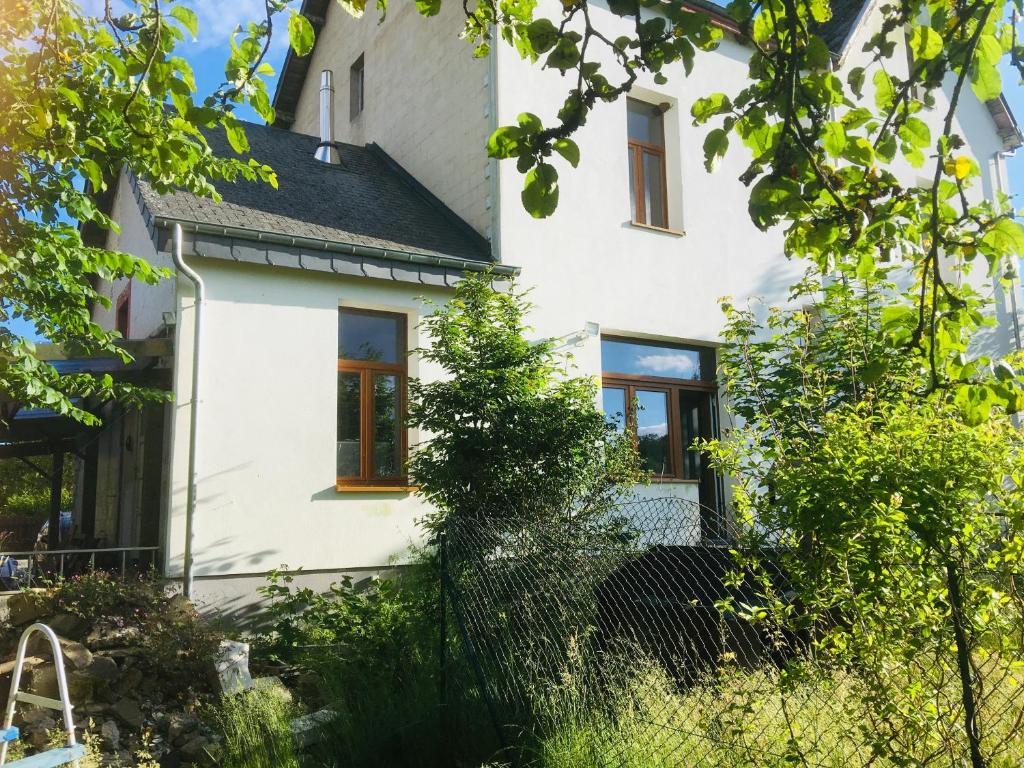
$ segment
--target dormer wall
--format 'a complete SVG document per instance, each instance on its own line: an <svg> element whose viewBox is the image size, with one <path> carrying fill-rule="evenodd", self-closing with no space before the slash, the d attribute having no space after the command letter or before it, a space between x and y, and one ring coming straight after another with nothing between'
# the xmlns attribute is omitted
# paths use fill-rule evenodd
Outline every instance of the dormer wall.
<svg viewBox="0 0 1024 768"><path fill-rule="evenodd" d="M335 140L354 144L377 143L407 171L479 233L488 238L492 237L491 164L486 155L485 142L492 129L490 59L474 57L472 44L458 38L464 17L461 4L446 1L437 17L423 18L410 0L391 2L385 20L352 18L338 3L330 3L297 105L292 130L311 135L318 135L320 71L330 68L334 73L335 95ZM362 73L362 108L353 105L358 93L352 82L358 75L360 56ZM367 16L377 13L368 8Z"/></svg>

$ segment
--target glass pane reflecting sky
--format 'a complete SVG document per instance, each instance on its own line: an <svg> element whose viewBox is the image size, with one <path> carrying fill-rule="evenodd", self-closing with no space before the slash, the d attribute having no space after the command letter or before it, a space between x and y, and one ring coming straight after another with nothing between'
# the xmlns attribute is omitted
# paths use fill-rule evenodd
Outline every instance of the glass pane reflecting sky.
<svg viewBox="0 0 1024 768"><path fill-rule="evenodd" d="M401 322L399 317L366 314L354 311L340 310L339 315L339 357L351 360L365 360L388 363L401 363L400 354L401 341L400 337Z"/></svg>
<svg viewBox="0 0 1024 768"><path fill-rule="evenodd" d="M712 378L713 372L709 371L705 373L702 369L701 352L693 349L683 349L671 346L635 342L604 338L602 342L602 370L606 372L653 376L691 380L696 379ZM709 349L704 355L711 354Z"/></svg>
<svg viewBox="0 0 1024 768"><path fill-rule="evenodd" d="M623 432L625 428L626 400L626 390L619 388L611 388L605 387L602 391L603 406L607 421L612 424L617 432Z"/></svg>

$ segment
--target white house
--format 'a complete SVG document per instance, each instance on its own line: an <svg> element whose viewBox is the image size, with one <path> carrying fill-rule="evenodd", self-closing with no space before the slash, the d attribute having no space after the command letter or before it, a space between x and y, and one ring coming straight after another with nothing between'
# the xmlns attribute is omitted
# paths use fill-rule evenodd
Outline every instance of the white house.
<svg viewBox="0 0 1024 768"><path fill-rule="evenodd" d="M646 460L658 479L636 493L700 500L710 511L722 503L723 488L684 447L693 437L717 432L720 408L715 381L715 352L723 319L716 300L725 295L781 301L802 267L783 258L779 234L758 232L746 214L746 190L736 181L746 162L734 151L713 176L704 172L701 146L705 130L691 127L687 109L696 96L743 86L748 51L728 33L718 51L699 56L692 77L671 70L666 86L642 78L627 99L600 107L577 137L583 155L579 169L562 174L560 209L548 220L534 221L520 206L521 174L486 157L485 140L492 130L527 110L550 119L564 98L566 85L558 73L532 66L503 44L479 60L459 37L462 5L446 2L439 18L423 19L408 0L394 3L385 21L355 20L329 0L305 0L302 9L318 29L317 45L308 58L288 57L276 96L277 127L246 126L254 155L278 170L280 190L248 183L219 186L225 201L219 205L182 193L162 197L126 174L109 204L122 229L106 243L171 268L172 227L184 229L184 257L205 285L197 368L194 372L194 285L182 272L154 287L118 282L107 287L115 309L95 315L134 339L173 336L172 404L110 418L93 466L94 496L86 505L92 529L109 544L159 543L163 571L171 578L194 577L193 594L215 611L242 611L271 567L302 567L307 581L322 584L344 573L372 572L396 562L419 537L416 521L426 510L401 472L403 455L421 436L401 429L405 378L439 375L409 351L420 345L421 296L442 303L463 272L491 267L533 290L535 336L559 339L574 354L579 373L602 377L605 409L617 413L635 398L644 405L638 427L653 438ZM990 197L1005 186L1004 152L1022 143L1004 100L984 104L967 95L958 110L959 126L983 172L975 194ZM830 36L841 70L866 63L860 49L878 22L873 0L840 2ZM338 163L318 160L323 70L333 72L333 117ZM1000 310L996 351L1008 352L1014 342L1005 295L992 283ZM195 434L195 509L188 504L190 445ZM199 385L194 432L191 424L193 372ZM596 7L609 29L628 23Z"/></svg>

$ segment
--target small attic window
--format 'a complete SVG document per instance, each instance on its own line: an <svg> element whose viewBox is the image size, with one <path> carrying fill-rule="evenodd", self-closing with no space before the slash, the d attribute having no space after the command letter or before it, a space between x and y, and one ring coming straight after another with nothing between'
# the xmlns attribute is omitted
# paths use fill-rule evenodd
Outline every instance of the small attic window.
<svg viewBox="0 0 1024 768"><path fill-rule="evenodd" d="M362 113L364 106L364 55L361 53L354 63L350 66L350 120L353 120Z"/></svg>

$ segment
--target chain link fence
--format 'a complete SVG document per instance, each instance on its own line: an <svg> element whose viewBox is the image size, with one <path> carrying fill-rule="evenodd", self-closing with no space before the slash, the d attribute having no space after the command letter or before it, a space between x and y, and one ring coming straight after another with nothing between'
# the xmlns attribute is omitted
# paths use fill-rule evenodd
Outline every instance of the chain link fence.
<svg viewBox="0 0 1024 768"><path fill-rule="evenodd" d="M598 519L565 518L510 527L498 521L452 521L442 537L442 577L450 630L457 635L445 669L460 669L444 692L452 711L465 711L466 700L483 712L508 764L548 766L851 766L1016 766L1024 762L1024 661L1020 634L1024 629L1015 579L992 571L988 588L1003 590L1007 618L965 638L964 604L958 595L946 593L946 604L915 606L913 579L932 569L879 560L879 570L893 585L891 620L911 610L934 610L947 621L933 637L910 636L899 628L866 631L861 616L816 614L803 603L816 587L795 564L800 553L769 546L771 535L706 537L711 511L679 498L628 502Z"/></svg>

